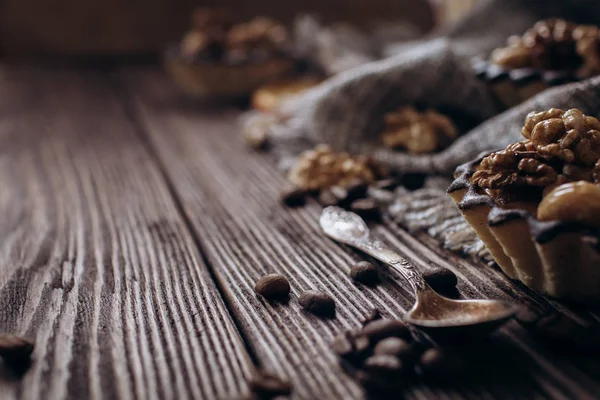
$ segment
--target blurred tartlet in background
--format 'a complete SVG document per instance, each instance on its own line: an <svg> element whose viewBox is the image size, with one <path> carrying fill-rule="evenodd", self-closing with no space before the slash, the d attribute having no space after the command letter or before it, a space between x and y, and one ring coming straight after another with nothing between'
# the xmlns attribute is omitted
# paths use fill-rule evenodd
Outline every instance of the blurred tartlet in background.
<svg viewBox="0 0 600 400"><path fill-rule="evenodd" d="M453 22L459 19L466 14L468 14L481 0L429 0L434 12L436 24L439 25Z"/></svg>
<svg viewBox="0 0 600 400"><path fill-rule="evenodd" d="M489 86L503 107L508 108L514 106L548 88L584 79L600 74L600 31L598 27L589 25L580 25L558 18L553 18L538 22L521 36L512 36L508 38L506 46L495 49L486 61L474 60L475 74Z"/></svg>
<svg viewBox="0 0 600 400"><path fill-rule="evenodd" d="M277 21L264 17L258 17L242 22L235 21L225 10L197 9L192 16L192 27L179 43L169 48L166 53L165 62L166 70L177 84L188 93L205 97L234 97L248 95L260 85L293 73L298 67L297 62L292 56L289 50L289 33L286 27Z"/></svg>

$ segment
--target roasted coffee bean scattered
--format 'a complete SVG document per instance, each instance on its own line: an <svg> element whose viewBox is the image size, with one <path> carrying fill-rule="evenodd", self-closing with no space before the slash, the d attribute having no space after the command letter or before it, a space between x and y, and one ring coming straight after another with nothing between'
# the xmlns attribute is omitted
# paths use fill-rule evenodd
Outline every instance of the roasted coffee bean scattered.
<svg viewBox="0 0 600 400"><path fill-rule="evenodd" d="M361 324L363 327L373 321L382 319L381 312L377 309L372 309L369 313L361 322Z"/></svg>
<svg viewBox="0 0 600 400"><path fill-rule="evenodd" d="M367 195L367 191L369 186L367 182L361 181L355 181L350 184L346 186L347 194L346 201L351 202L358 199L363 198Z"/></svg>
<svg viewBox="0 0 600 400"><path fill-rule="evenodd" d="M333 316L335 313L335 303L332 297L325 293L319 291L312 290L304 292L299 298L299 303L303 308L303 309L316 315L323 316Z"/></svg>
<svg viewBox="0 0 600 400"><path fill-rule="evenodd" d="M369 338L373 343L391 337L396 337L408 340L412 340L412 337L409 328L399 320L382 319L371 322L363 327L362 333Z"/></svg>
<svg viewBox="0 0 600 400"><path fill-rule="evenodd" d="M337 204L344 206L347 202L348 194L347 188L339 186L334 186L329 189L329 190L333 196L337 199Z"/></svg>
<svg viewBox="0 0 600 400"><path fill-rule="evenodd" d="M334 341L333 341L331 346L333 350L336 354L342 358L350 358L354 354L355 350L354 342L354 338L349 332L345 332L335 337Z"/></svg>
<svg viewBox="0 0 600 400"><path fill-rule="evenodd" d="M401 387L400 385L401 381L382 374L372 373L361 370L355 374L355 378L369 393L369 398L371 394L375 395L375 398L393 398L394 394L396 394Z"/></svg>
<svg viewBox="0 0 600 400"><path fill-rule="evenodd" d="M365 261L361 261L356 264L351 268L350 273L351 278L355 281L368 285L374 285L380 281L379 273L377 269L374 265L369 262Z"/></svg>
<svg viewBox="0 0 600 400"><path fill-rule="evenodd" d="M430 348L422 354L419 360L419 366L421 371L428 376L429 376L439 379L446 379L460 374L466 367L464 360L458 352L445 348Z"/></svg>
<svg viewBox="0 0 600 400"><path fill-rule="evenodd" d="M415 190L421 188L425 184L426 175L423 174L413 173L403 175L402 180L402 184L406 189L411 190Z"/></svg>
<svg viewBox="0 0 600 400"><path fill-rule="evenodd" d="M371 349L371 340L366 336L361 333L354 335L354 340L355 352L361 357L368 353Z"/></svg>
<svg viewBox="0 0 600 400"><path fill-rule="evenodd" d="M558 312L543 313L535 311L527 307L522 307L515 317L519 323L529 331L540 342L542 342L556 350L565 351L569 353L575 352L589 354L600 354L600 342L597 337L600 337L600 329L594 325L582 324L563 314Z"/></svg>
<svg viewBox="0 0 600 400"><path fill-rule="evenodd" d="M532 308L523 305L519 307L519 308L515 315L515 319L521 324L526 327L531 326L537 323L542 317L539 312L534 311Z"/></svg>
<svg viewBox="0 0 600 400"><path fill-rule="evenodd" d="M273 398L279 396L285 396L290 395L292 391L292 384L287 380L270 373L263 371L258 371L250 378L249 383L250 388L254 394L261 398Z"/></svg>
<svg viewBox="0 0 600 400"><path fill-rule="evenodd" d="M351 375L371 394L395 393L406 380L400 378L413 369L416 356L412 357L411 349L407 341L412 339L407 327L398 320L382 320L379 311L375 309L367 316L362 329L347 331L344 336L338 336L332 344L333 349L340 358L341 364L344 370ZM406 340L401 339L397 336L407 336Z"/></svg>
<svg viewBox="0 0 600 400"><path fill-rule="evenodd" d="M284 276L277 274L269 274L260 278L256 283L254 288L255 292L261 295L269 300L273 300L286 298L290 292L290 285L288 281Z"/></svg>
<svg viewBox="0 0 600 400"><path fill-rule="evenodd" d="M0 356L6 361L14 360L15 361L25 359L29 359L32 352L33 352L34 346L33 342L18 336L7 334L2 334L0 337Z"/></svg>
<svg viewBox="0 0 600 400"><path fill-rule="evenodd" d="M439 291L446 291L450 289L454 289L458 283L457 276L449 269L442 267L435 267L424 272L422 275L424 279L434 290Z"/></svg>
<svg viewBox="0 0 600 400"><path fill-rule="evenodd" d="M390 191L373 188L369 188L368 197L373 199L379 206L384 206L393 203L396 198L396 195Z"/></svg>
<svg viewBox="0 0 600 400"><path fill-rule="evenodd" d="M390 178L381 180L375 182L372 186L377 189L388 191L394 190L396 188L400 185L400 180L396 178Z"/></svg>
<svg viewBox="0 0 600 400"><path fill-rule="evenodd" d="M414 345L403 339L394 337L391 337L378 342L374 349L374 354L381 355L391 355L397 357L405 363L414 363L419 355L418 351Z"/></svg>
<svg viewBox="0 0 600 400"><path fill-rule="evenodd" d="M379 220L381 217L381 211L377 204L376 200L371 198L364 199L359 199L352 202L350 206L350 211L354 212L363 218L369 220Z"/></svg>
<svg viewBox="0 0 600 400"><path fill-rule="evenodd" d="M337 205L339 201L338 199L330 189L325 189L320 192L318 199L319 203L324 207Z"/></svg>
<svg viewBox="0 0 600 400"><path fill-rule="evenodd" d="M31 364L31 355L34 349L34 345L33 342L18 336L7 334L2 334L0 337L0 356L3 360L5 366L11 369L18 376L23 375L29 368Z"/></svg>
<svg viewBox="0 0 600 400"><path fill-rule="evenodd" d="M393 375L400 375L403 371L403 363L399 358L392 355L383 354L381 355L374 355L368 358L365 362L364 366L367 371L372 374L392 376Z"/></svg>
<svg viewBox="0 0 600 400"><path fill-rule="evenodd" d="M282 192L280 198L281 203L289 207L297 207L304 206L306 202L306 198L308 197L308 193L305 189L292 188Z"/></svg>

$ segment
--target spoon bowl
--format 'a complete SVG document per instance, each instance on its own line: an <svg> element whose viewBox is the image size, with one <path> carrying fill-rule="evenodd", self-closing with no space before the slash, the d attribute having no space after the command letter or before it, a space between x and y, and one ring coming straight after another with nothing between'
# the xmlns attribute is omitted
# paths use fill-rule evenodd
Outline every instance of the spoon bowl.
<svg viewBox="0 0 600 400"><path fill-rule="evenodd" d="M325 234L333 239L354 247L389 265L397 271L409 282L415 293L416 300L414 306L406 313L404 318L406 322L417 327L430 334L443 332L457 334L487 333L497 328L512 317L518 309L516 305L502 301L485 299L473 300L455 300L444 297L434 291L410 263L378 239L372 236L366 224L358 215L334 206L323 209L320 219L320 224Z"/></svg>

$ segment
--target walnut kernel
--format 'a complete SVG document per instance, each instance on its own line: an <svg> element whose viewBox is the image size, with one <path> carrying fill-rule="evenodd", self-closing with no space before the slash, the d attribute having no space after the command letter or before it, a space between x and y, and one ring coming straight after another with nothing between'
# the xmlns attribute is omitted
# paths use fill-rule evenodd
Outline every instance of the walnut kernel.
<svg viewBox="0 0 600 400"><path fill-rule="evenodd" d="M600 30L597 26L587 25L579 25L574 32L574 36L577 41L577 51L583 60L583 65L581 69L581 74L584 76L590 76L600 74Z"/></svg>
<svg viewBox="0 0 600 400"><path fill-rule="evenodd" d="M473 183L482 188L489 189L501 189L510 186L524 186L543 187L551 184L557 179L557 172L534 152L531 142L527 141L510 144L506 149L491 154L483 159L480 164L480 169L475 172L471 179Z"/></svg>
<svg viewBox="0 0 600 400"><path fill-rule="evenodd" d="M406 106L385 115L385 119L386 127L382 137L385 146L393 148L405 148L412 153L429 153L444 148L454 139L458 136L456 128L449 118L433 110L427 110L422 113L410 106Z"/></svg>
<svg viewBox="0 0 600 400"><path fill-rule="evenodd" d="M547 19L536 23L533 27L529 29L520 37L513 37L509 38L507 47L497 49L491 54L490 61L503 67L510 68L523 68L530 67L553 70L570 69L577 69L581 64L581 58L577 51L577 43L574 35L577 25L561 19Z"/></svg>
<svg viewBox="0 0 600 400"><path fill-rule="evenodd" d="M543 119L535 124L530 135L531 141L540 155L550 158L553 157L558 158L568 163L573 163L588 166L594 165L600 158L600 122L595 118L587 116L577 109L570 109L558 117Z"/></svg>
<svg viewBox="0 0 600 400"><path fill-rule="evenodd" d="M249 49L258 48L270 50L278 48L287 40L287 31L285 27L279 23L266 17L257 17L248 22L233 26L227 35L227 45L233 49Z"/></svg>
<svg viewBox="0 0 600 400"><path fill-rule="evenodd" d="M369 183L374 181L377 175L372 165L372 160L364 156L351 156L347 153L338 153L334 152L326 145L318 145L313 149L302 153L297 163L289 172L288 177L291 182L299 188L310 190L314 190L328 188L334 186L340 186L345 187L357 181L360 181Z"/></svg>

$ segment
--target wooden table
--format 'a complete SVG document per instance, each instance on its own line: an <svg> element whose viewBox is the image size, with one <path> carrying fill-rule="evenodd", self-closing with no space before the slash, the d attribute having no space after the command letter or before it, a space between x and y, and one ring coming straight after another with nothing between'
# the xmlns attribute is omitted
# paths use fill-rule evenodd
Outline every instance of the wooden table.
<svg viewBox="0 0 600 400"><path fill-rule="evenodd" d="M323 237L316 222L321 208L314 202L296 210L283 207L277 198L286 181L269 157L247 150L235 125L238 111L204 107L181 96L157 68L130 68L104 71L4 66L0 70L0 330L35 339L34 362L21 380L2 373L0 399L41 398L239 399L249 394L247 378L259 367L291 379L296 399L362 399L363 391L340 367L328 344L342 330L354 327L373 308L379 308L387 317L400 318L414 298L400 277L385 275L385 283L375 288L354 285L348 277L349 266L361 256ZM595 356L563 354L536 343L514 320L501 329L489 346L503 357L489 357L487 378L444 385L415 381L397 396L416 399L499 398L591 398L600 395L600 366ZM596 316L541 297L512 282L497 269L476 264L442 250L426 235L413 236L387 223L374 230L421 269L443 264L458 274L462 296L507 299L546 309L557 309L583 322L596 320ZM252 289L257 278L272 271L286 275L293 285L290 304L271 304L256 296ZM322 289L336 298L337 318L325 321L301 311L296 297L306 289Z"/></svg>

